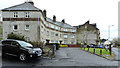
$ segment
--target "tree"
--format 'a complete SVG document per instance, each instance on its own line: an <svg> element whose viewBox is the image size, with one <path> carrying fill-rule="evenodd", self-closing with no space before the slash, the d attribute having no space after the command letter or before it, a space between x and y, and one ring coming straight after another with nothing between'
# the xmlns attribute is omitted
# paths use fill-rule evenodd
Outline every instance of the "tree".
<svg viewBox="0 0 120 68"><path fill-rule="evenodd" d="M26 41L24 37L25 36L17 35L19 34L15 34L12 32L9 34L8 35L7 39L12 39L19 40Z"/></svg>
<svg viewBox="0 0 120 68"><path fill-rule="evenodd" d="M112 44L113 43L118 46L120 46L120 40L119 42L120 38L115 38L112 40Z"/></svg>

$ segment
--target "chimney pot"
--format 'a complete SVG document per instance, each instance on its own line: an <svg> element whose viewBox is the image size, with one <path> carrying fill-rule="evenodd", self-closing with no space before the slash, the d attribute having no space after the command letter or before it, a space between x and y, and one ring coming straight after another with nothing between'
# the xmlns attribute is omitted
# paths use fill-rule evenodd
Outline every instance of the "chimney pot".
<svg viewBox="0 0 120 68"><path fill-rule="evenodd" d="M43 10L43 13L46 18L46 10Z"/></svg>
<svg viewBox="0 0 120 68"><path fill-rule="evenodd" d="M53 19L53 21L56 22L56 16L54 14Z"/></svg>
<svg viewBox="0 0 120 68"><path fill-rule="evenodd" d="M63 19L62 22L65 23L65 19Z"/></svg>

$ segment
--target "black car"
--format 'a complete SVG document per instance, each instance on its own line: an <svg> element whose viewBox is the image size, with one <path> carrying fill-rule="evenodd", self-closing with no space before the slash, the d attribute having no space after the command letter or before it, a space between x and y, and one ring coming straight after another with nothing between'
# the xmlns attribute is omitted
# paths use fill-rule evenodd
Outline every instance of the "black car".
<svg viewBox="0 0 120 68"><path fill-rule="evenodd" d="M15 40L3 40L1 41L2 45L2 53L5 54L6 54L19 57L20 60L23 61L24 61L30 58L36 57L40 57L42 54L42 50L39 48L35 48L29 43L23 41Z"/></svg>

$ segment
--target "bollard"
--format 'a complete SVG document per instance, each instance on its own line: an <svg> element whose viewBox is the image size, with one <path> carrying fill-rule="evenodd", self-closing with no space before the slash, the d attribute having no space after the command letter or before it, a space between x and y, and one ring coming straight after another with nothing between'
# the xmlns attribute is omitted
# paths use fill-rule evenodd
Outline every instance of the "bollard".
<svg viewBox="0 0 120 68"><path fill-rule="evenodd" d="M100 50L100 55L102 55L102 50Z"/></svg>
<svg viewBox="0 0 120 68"><path fill-rule="evenodd" d="M53 48L53 55L55 55L55 46L54 44L52 50Z"/></svg>
<svg viewBox="0 0 120 68"><path fill-rule="evenodd" d="M95 55L95 49L94 47L94 52L93 52Z"/></svg>
<svg viewBox="0 0 120 68"><path fill-rule="evenodd" d="M88 48L88 53L89 51L89 46Z"/></svg>

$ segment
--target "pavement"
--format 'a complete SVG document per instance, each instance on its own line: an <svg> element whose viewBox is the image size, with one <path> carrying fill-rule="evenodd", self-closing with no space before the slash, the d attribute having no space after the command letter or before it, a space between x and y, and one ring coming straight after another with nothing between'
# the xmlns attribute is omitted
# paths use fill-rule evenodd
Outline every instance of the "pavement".
<svg viewBox="0 0 120 68"><path fill-rule="evenodd" d="M112 51L114 55L114 59L117 61L120 61L120 48L116 48L114 47L113 46Z"/></svg>
<svg viewBox="0 0 120 68"><path fill-rule="evenodd" d="M2 67L2 47L0 45L0 67Z"/></svg>

